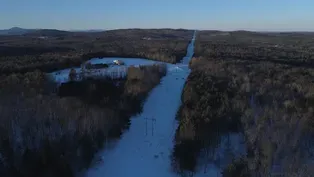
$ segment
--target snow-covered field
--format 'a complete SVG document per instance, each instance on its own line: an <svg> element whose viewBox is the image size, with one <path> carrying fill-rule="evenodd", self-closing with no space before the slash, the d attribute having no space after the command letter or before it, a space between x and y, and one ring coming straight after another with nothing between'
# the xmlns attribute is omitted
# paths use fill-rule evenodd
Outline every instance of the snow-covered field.
<svg viewBox="0 0 314 177"><path fill-rule="evenodd" d="M109 76L113 78L116 77L122 77L126 75L127 69L128 67L133 66L137 67L141 65L165 64L166 64L169 71L176 70L178 67L188 69L188 65L187 65L194 53L194 44L195 36L194 36L192 41L189 45L188 47L187 54L183 59L181 63L175 64L166 63L159 61L150 60L141 58L122 58L114 57L98 58L94 58L87 61L86 62L93 64L113 64L115 60L119 60L124 62L124 65L118 66L120 65L112 65L108 68L96 69L92 69L88 71L91 71L85 74L87 76L91 76L95 77L100 76ZM77 74L81 73L81 67L77 67L73 68L70 68L57 71L48 74L53 80L59 83L69 82L69 74L71 69L75 69Z"/></svg>
<svg viewBox="0 0 314 177"><path fill-rule="evenodd" d="M127 67L133 66L137 67L141 65L145 65L162 64L163 62L156 61L138 58L117 58L110 57L106 58L94 58L86 62L88 62L92 64L112 64L114 60L119 60L124 62L124 65L118 66L120 65L113 65L108 68L96 69L92 69L90 70L91 72L84 74L87 76L91 76L95 77L100 76L121 77L125 76L127 71ZM49 74L53 80L59 83L68 82L69 78L69 73L71 69L71 68L67 69L57 71L50 73ZM76 73L81 73L81 67L77 67L72 69L76 69ZM172 69L171 68L175 65L171 64L168 64L167 62L168 68ZM112 75L115 73L115 76Z"/></svg>

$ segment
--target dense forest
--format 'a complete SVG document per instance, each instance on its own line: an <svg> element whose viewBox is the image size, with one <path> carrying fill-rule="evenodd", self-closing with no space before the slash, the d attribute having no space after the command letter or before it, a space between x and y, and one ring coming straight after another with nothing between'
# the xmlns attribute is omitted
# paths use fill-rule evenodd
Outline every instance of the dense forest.
<svg viewBox="0 0 314 177"><path fill-rule="evenodd" d="M0 176L32 177L75 176L75 172L85 169L93 165L96 153L114 139L118 138L128 128L130 117L141 112L143 102L150 90L158 84L167 71L165 65L129 67L126 76L118 79L102 78L85 78L81 81L76 81L76 72L69 72L70 81L59 86L48 78L44 73L79 65L93 57L137 57L174 63L178 62L186 53L186 49L194 31L185 30L157 29L144 30L140 29L127 29L92 33L70 32L54 30L42 30L22 35L0 36L0 120ZM242 31L227 32L217 31L198 31L195 45L195 55L190 64L191 71L182 93L182 104L177 114L179 126L176 132L175 143L172 156L174 170L180 173L188 171L193 175L201 157L210 161L215 159L212 152L220 142L220 137L234 133L243 136L245 141L246 153L239 158L235 158L223 168L222 175L226 177L261 177L279 174L289 177L300 176L313 176L314 120L314 33L262 33Z"/></svg>
<svg viewBox="0 0 314 177"><path fill-rule="evenodd" d="M214 59L236 59L254 61L266 60L274 63L285 64L289 64L301 66L314 66L314 46L313 48L314 40L314 33L265 33L241 31L228 32L212 31L200 31L196 41L195 56L198 57L205 56Z"/></svg>
<svg viewBox="0 0 314 177"><path fill-rule="evenodd" d="M182 94L182 105L178 113L179 126L176 137L176 144L173 154L175 167L181 170L189 170L193 173L197 165L197 160L205 148L206 152L216 146L217 138L231 132L236 132L244 136L247 149L246 154L227 165L222 173L224 177L269 176L280 174L284 176L313 176L313 133L314 82L313 47L313 33L302 34L298 33L257 33L241 31L234 32L200 31L197 36L195 54L190 64L192 70ZM208 159L213 158L206 154Z"/></svg>
<svg viewBox="0 0 314 177"><path fill-rule="evenodd" d="M119 137L128 126L130 117L140 112L142 108L142 104L150 90L160 82L160 80L167 72L166 65L158 64L158 65L135 67L130 67L125 78L114 80L105 77L100 79L86 78L82 81L71 81L63 84L59 87L48 78L46 74L39 71L30 72L23 74L13 74L6 76L1 76L0 81L0 112L1 116L0 135L0 176L4 177L8 176L21 177L40 177L59 176L70 177L76 175L77 172L91 166L96 152L107 144L111 140Z"/></svg>
<svg viewBox="0 0 314 177"><path fill-rule="evenodd" d="M176 30L170 29L153 29L149 30L139 29L127 29L125 30L116 30L101 32L95 32L91 33L85 32L70 32L54 30L41 30L23 35L9 36L0 36L0 73L24 72L29 72L37 69L44 72L50 72L61 69L75 66L79 66L82 62L94 57L129 57L144 58L163 61L171 63L175 63L180 60L185 56L187 46L193 35L193 31L180 29Z"/></svg>
<svg viewBox="0 0 314 177"><path fill-rule="evenodd" d="M29 177L59 176L70 177L94 164L95 153L114 139L118 138L129 125L130 117L141 112L143 103L148 93L158 84L167 71L167 66L163 64L135 67L128 67L126 76L116 79L112 79L106 76L96 77L84 77L80 80L75 79L81 76L72 69L69 73L69 82L58 85L44 72L48 72L79 65L93 57L139 57L170 62L174 63L179 60L185 55L187 46L194 32L186 30L173 30L169 29L151 30L129 29L90 33L70 32L55 30L38 30L22 35L0 36L0 112L1 116L0 135L0 176ZM96 67L109 67L101 65L92 65Z"/></svg>

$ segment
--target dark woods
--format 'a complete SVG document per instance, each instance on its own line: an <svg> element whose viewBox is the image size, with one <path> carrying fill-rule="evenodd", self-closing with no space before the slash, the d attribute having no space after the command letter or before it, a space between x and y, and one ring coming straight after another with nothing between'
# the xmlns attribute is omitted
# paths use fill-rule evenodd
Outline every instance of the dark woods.
<svg viewBox="0 0 314 177"><path fill-rule="evenodd" d="M0 89L1 102L0 107L1 122L0 127L0 176L28 177L61 176L67 177L74 176L77 172L86 168L92 165L95 153L109 141L120 136L123 131L128 127L130 117L135 114L141 111L143 101L150 90L159 83L161 78L165 75L167 70L165 65L156 65L129 68L126 79L113 80L108 78L98 79L88 78L80 82L74 81L62 84L57 90L57 85L49 80L44 73L37 71L24 74L12 74L8 76L1 76Z"/></svg>
<svg viewBox="0 0 314 177"><path fill-rule="evenodd" d="M182 94L182 104L177 115L179 123L172 156L174 169L180 173L194 174L199 165L203 165L205 173L209 169L205 164L213 163L221 169L223 177L259 177L279 175L286 176L313 176L313 158L314 96L313 33L260 33L241 31L230 32L210 31L200 31L197 36L195 47L195 56L190 63L191 71ZM130 116L140 112L144 101L147 95L166 73L166 66L129 67L126 76L115 80L107 78L98 79L86 78L79 82L74 80L77 74L73 70L69 76L71 81L61 85L58 89L56 84L50 81L42 71L46 72L79 65L92 57L139 57L175 63L185 55L187 46L193 32L185 30L145 30L133 29L131 30L116 30L88 35L79 33L67 33L62 36L51 35L44 39L37 38L38 36L1 37L0 56L0 138L0 176L27 177L74 176L76 172L92 165L95 153L113 139L117 138L128 128ZM238 157L231 155L230 160L223 164L214 157L223 137L229 137L230 133L243 136L245 153ZM98 64L99 69L108 67Z"/></svg>
<svg viewBox="0 0 314 177"><path fill-rule="evenodd" d="M256 177L280 175L285 176L313 176L313 141L314 74L313 66L311 64L314 55L311 45L313 44L312 33L302 35L298 34L275 33L271 34L244 32L230 32L200 31L196 40L196 57L190 63L192 71L185 86L182 96L182 105L178 113L178 118L180 123L176 138L176 146L174 150L174 166L179 172L190 171L191 176L203 158L207 159L208 163L216 163L211 154L219 142L219 137L231 132L237 132L243 135L245 140L246 152L242 157L236 158L231 162L223 167L222 175L226 177L252 176Z"/></svg>
<svg viewBox="0 0 314 177"><path fill-rule="evenodd" d="M189 30L153 29L149 30L135 29L127 30L115 30L103 32L89 33L80 33L64 32L60 31L63 37L59 37L57 30L53 33L39 32L31 35L17 36L0 36L0 74L8 74L14 72L21 72L19 73L31 72L37 69L43 72L48 72L76 66L80 66L81 63L95 57L114 57L143 58L162 61L170 63L175 63L182 59L185 55L188 44L193 35L193 31ZM45 38L41 38L44 34Z"/></svg>
<svg viewBox="0 0 314 177"><path fill-rule="evenodd" d="M165 61L173 63L179 60L185 55L187 46L194 32L187 30L175 30L167 29L153 30L129 29L92 33L66 32L55 30L40 30L29 35L13 36L0 36L0 115L1 120L0 129L0 176L26 177L47 176L74 176L77 171L84 169L91 165L95 153L112 139L118 138L129 125L129 118L141 111L143 102L147 95L167 72L165 65L133 67L128 68L127 75L118 79L100 78L83 78L81 82L75 81L79 74L73 69L69 75L70 82L63 84L59 87L48 79L44 73L81 65L85 61L93 57L137 57ZM92 65L89 69L106 68L106 65Z"/></svg>
<svg viewBox="0 0 314 177"><path fill-rule="evenodd" d="M217 68L215 69L211 67L220 67L218 66L213 66L208 63L200 62L193 59L190 66L192 70L185 85L182 95L182 104L178 113L177 117L179 121L179 126L176 135L176 143L173 154L175 171L176 170L181 173L188 171L195 172L199 164L199 157L203 156L207 162L206 163L214 162L214 156L216 148L220 145L222 136L227 136L231 133L241 133L242 127L240 123L240 118L244 105L237 101L241 95L238 95L237 85L228 76L229 74L225 72L225 70ZM202 170L207 171L206 167Z"/></svg>

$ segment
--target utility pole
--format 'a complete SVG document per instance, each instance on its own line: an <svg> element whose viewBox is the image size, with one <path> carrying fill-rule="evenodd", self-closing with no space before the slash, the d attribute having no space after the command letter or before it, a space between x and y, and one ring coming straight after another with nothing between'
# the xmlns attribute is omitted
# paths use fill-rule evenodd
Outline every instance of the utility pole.
<svg viewBox="0 0 314 177"><path fill-rule="evenodd" d="M145 121L146 126L145 124L146 129L145 133L147 137L147 122L148 118L146 116Z"/></svg>
<svg viewBox="0 0 314 177"><path fill-rule="evenodd" d="M156 119L154 117L150 120L152 120L152 137L154 133L154 124L156 121Z"/></svg>
<svg viewBox="0 0 314 177"><path fill-rule="evenodd" d="M154 123L156 123L156 119L154 117L152 118L147 118L146 116L145 121L145 126L146 132L145 133L147 137L148 131L148 120L152 121L151 122L151 128L152 126L151 130L152 136L154 135Z"/></svg>

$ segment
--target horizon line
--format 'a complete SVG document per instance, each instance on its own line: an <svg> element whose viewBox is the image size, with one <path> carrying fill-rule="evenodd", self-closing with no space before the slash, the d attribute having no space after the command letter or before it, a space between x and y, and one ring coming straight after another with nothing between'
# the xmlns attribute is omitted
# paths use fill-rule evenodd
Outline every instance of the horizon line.
<svg viewBox="0 0 314 177"><path fill-rule="evenodd" d="M51 30L70 31L88 31L97 30L104 31L119 30L138 29L172 29L176 30L180 29L184 30L188 30L207 31L214 31L231 32L238 31L257 32L314 32L314 28L313 30L283 30L285 29L280 30L276 29L268 30L257 30L240 28L236 29L229 29L231 30L223 29L205 28L194 29L190 28L174 28L168 27L152 28L146 27L148 28L142 27L138 27L120 28L108 28L104 29L100 28L80 29L69 29L51 28L26 28L14 26L10 28L4 28L0 29L1 30L9 30L13 28L18 28L28 30L43 30L47 29Z"/></svg>

